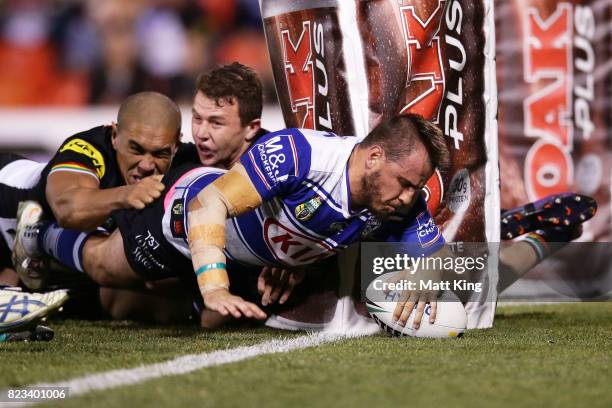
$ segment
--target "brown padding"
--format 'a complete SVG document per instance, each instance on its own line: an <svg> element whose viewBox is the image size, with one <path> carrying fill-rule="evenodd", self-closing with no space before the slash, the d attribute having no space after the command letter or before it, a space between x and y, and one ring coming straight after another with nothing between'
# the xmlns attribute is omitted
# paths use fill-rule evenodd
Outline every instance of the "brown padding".
<svg viewBox="0 0 612 408"><path fill-rule="evenodd" d="M189 239L190 243L194 244L199 241L200 241L202 245L212 245L221 248L225 248L225 226L218 224L203 224L195 225L189 229Z"/></svg>
<svg viewBox="0 0 612 408"><path fill-rule="evenodd" d="M227 207L230 216L236 216L257 208L262 202L261 197L248 177L241 172L246 172L240 164L230 171L216 180L211 184L216 187L221 194L221 196Z"/></svg>

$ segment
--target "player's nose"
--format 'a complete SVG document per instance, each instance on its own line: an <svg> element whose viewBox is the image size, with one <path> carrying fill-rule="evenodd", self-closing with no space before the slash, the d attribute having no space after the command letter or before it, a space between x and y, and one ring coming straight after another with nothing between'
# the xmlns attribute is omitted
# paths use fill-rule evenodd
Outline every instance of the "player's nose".
<svg viewBox="0 0 612 408"><path fill-rule="evenodd" d="M196 138L200 141L205 141L209 139L210 137L210 128L207 122L205 121L198 127L197 132L197 134L193 136Z"/></svg>
<svg viewBox="0 0 612 408"><path fill-rule="evenodd" d="M412 201L414 197L415 191L413 188L406 188L404 189L403 189L398 198L398 199L401 203L402 208L403 207L409 205Z"/></svg>
<svg viewBox="0 0 612 408"><path fill-rule="evenodd" d="M143 176L147 176L155 173L156 166L155 162L154 157L148 154L143 156L138 165L139 168L143 175Z"/></svg>

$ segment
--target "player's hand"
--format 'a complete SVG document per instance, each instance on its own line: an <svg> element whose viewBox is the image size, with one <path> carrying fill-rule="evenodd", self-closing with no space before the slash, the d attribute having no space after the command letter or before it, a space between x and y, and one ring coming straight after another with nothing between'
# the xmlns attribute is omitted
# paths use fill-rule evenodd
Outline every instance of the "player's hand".
<svg viewBox="0 0 612 408"><path fill-rule="evenodd" d="M396 305L393 315L393 318L400 326L405 327L411 313L414 313L413 328L417 329L420 327L427 302L430 304L429 324L436 322L437 302L438 290L419 290L420 283L430 280L437 283L440 279L440 275L439 271L431 270L427 271L419 270L414 273L406 271L399 272L390 279L398 282L402 280L413 282L414 286L417 290L406 290L400 292L400 298Z"/></svg>
<svg viewBox="0 0 612 408"><path fill-rule="evenodd" d="M219 288L219 289L208 291L203 295L204 304L208 309L219 312L222 316L228 316L230 315L237 319L243 316L250 318L262 319L266 318L266 314L256 305L230 293L227 289Z"/></svg>
<svg viewBox="0 0 612 408"><path fill-rule="evenodd" d="M278 299L279 304L284 304L287 300L292 292L294 287L302 281L304 276L304 268L295 268L290 270L274 267L266 266L263 267L258 279L258 291L262 296L262 304L265 306L275 303Z"/></svg>
<svg viewBox="0 0 612 408"><path fill-rule="evenodd" d="M144 178L136 184L125 186L123 188L124 195L123 202L125 208L143 209L148 205L161 196L161 194L164 189L164 185L161 181L163 177L162 175L152 175Z"/></svg>
<svg viewBox="0 0 612 408"><path fill-rule="evenodd" d="M413 329L418 329L421 324L426 304L429 303L431 307L429 321L430 324L435 322L437 307L437 291L403 291L400 299L397 303L392 317L397 321L398 325L404 327L410 315L414 311Z"/></svg>

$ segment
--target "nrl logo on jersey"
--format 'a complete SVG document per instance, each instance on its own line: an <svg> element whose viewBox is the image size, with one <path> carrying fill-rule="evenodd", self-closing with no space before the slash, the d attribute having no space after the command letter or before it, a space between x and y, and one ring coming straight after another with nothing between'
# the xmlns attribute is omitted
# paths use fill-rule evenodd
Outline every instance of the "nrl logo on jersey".
<svg viewBox="0 0 612 408"><path fill-rule="evenodd" d="M175 215L183 215L184 213L184 209L183 204L181 200L175 200L175 201L172 208L172 213Z"/></svg>
<svg viewBox="0 0 612 408"><path fill-rule="evenodd" d="M318 210L322 203L321 197L317 196L299 205L295 209L295 215L297 219L303 222L307 221L311 219L315 212Z"/></svg>

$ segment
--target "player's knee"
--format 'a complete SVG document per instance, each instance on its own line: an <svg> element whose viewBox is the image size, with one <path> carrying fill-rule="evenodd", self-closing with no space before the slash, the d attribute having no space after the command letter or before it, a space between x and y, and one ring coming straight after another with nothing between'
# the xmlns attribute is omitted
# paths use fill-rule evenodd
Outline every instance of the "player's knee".
<svg viewBox="0 0 612 408"><path fill-rule="evenodd" d="M120 284L110 262L109 262L107 258L106 262L100 255L89 259L84 265L85 269L90 277L99 285L103 287L115 287Z"/></svg>

